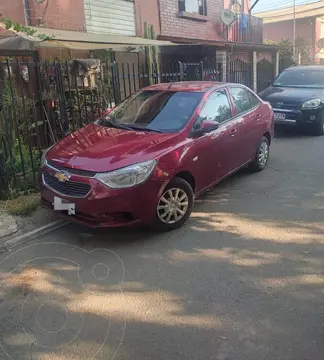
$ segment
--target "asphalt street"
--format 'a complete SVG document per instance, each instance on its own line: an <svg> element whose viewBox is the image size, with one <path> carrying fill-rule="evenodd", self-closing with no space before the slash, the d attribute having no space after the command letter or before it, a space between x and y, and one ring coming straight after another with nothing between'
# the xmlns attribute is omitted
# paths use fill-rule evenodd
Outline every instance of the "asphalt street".
<svg viewBox="0 0 324 360"><path fill-rule="evenodd" d="M273 141L269 166L262 173L252 174L242 171L224 182L198 200L192 217L185 227L174 232L158 234L142 230L124 231L87 232L78 226L70 225L1 255L0 272L0 359L29 360L117 360L164 359L267 360L324 360L324 150L324 137L304 136L293 132L280 135Z"/></svg>

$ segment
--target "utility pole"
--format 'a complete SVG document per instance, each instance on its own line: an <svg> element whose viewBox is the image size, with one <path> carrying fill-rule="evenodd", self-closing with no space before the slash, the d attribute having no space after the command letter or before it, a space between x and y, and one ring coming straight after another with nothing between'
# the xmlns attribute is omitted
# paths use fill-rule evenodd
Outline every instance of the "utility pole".
<svg viewBox="0 0 324 360"><path fill-rule="evenodd" d="M293 0L293 61L296 61L296 0Z"/></svg>

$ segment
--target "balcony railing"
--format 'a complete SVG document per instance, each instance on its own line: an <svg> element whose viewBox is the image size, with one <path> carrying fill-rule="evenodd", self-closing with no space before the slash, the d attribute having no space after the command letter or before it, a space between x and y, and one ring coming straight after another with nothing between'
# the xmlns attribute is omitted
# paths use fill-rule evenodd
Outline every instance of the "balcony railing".
<svg viewBox="0 0 324 360"><path fill-rule="evenodd" d="M250 15L242 15L238 14L236 21L232 25L228 27L224 25L222 31L224 38L229 41L241 43L245 43L262 44L263 42L263 19Z"/></svg>

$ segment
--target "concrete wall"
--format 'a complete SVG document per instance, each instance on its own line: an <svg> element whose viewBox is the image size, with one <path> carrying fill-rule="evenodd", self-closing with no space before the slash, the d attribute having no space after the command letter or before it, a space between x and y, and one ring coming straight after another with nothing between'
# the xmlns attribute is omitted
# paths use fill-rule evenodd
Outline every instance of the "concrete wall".
<svg viewBox="0 0 324 360"><path fill-rule="evenodd" d="M264 24L263 31L265 41L266 40L270 40L279 41L284 38L288 38L293 39L293 20L288 20L290 21L276 22L277 23ZM314 37L315 19L296 19L296 37L302 37L308 40L313 45Z"/></svg>

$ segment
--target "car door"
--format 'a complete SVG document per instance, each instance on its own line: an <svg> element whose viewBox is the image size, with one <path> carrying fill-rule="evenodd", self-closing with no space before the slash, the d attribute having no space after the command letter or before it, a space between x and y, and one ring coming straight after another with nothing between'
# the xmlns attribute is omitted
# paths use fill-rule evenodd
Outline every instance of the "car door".
<svg viewBox="0 0 324 360"><path fill-rule="evenodd" d="M210 132L195 139L195 150L194 159L197 159L193 165L193 171L198 183L198 191L203 189L218 181L232 170L235 166L231 152L235 144L237 137L237 132L235 122L231 122L233 117L231 104L228 98L228 94L224 88L213 92L206 101L193 127L193 131L198 130L203 121L216 121L219 125L218 129Z"/></svg>
<svg viewBox="0 0 324 360"><path fill-rule="evenodd" d="M229 87L229 92L234 105L235 116L237 125L238 137L236 145L237 161L237 168L250 161L254 157L257 147L262 135L261 133L263 128L262 123L262 115L259 109L260 105L260 101L247 89L238 85Z"/></svg>

